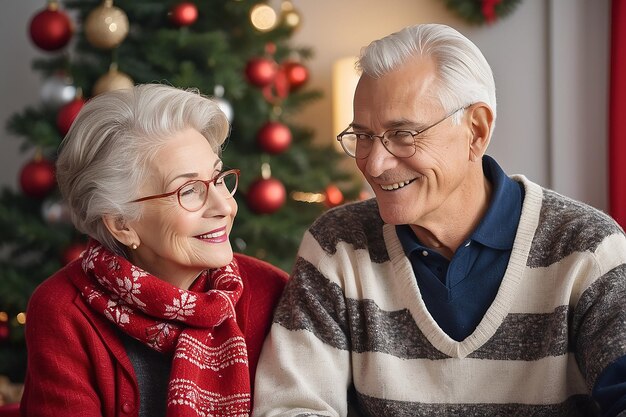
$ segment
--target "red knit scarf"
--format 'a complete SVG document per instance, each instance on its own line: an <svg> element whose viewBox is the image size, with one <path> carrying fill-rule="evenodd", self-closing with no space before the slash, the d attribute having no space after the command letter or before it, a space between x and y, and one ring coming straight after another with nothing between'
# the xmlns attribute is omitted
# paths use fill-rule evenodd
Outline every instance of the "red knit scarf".
<svg viewBox="0 0 626 417"><path fill-rule="evenodd" d="M168 391L167 416L248 416L250 408L250 386L246 345L243 335L236 322L235 306L243 291L243 283L235 260L225 267L203 272L188 290L183 290L153 276L103 247L98 241L92 241L83 255L82 265L86 274L73 279L87 303L126 333L160 352L173 352L173 360Z"/></svg>

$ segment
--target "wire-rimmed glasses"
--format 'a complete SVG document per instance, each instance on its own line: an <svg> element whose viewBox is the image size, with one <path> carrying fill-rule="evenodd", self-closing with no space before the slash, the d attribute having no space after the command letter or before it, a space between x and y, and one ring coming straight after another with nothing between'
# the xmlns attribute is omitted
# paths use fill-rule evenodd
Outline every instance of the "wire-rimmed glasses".
<svg viewBox="0 0 626 417"><path fill-rule="evenodd" d="M359 159L363 159L368 157L374 144L375 138L379 138L387 151L398 158L407 158L413 156L416 151L417 136L438 125L459 111L467 107L461 107L450 113L441 119L430 125L417 131L413 130L393 129L385 131L382 135L374 135L365 133L350 131L353 126L349 126L336 137L340 143L345 153L351 157Z"/></svg>
<svg viewBox="0 0 626 417"><path fill-rule="evenodd" d="M207 200L209 192L209 187L212 183L218 192L225 198L232 198L237 189L240 170L236 169L231 169L220 173L215 177L209 180L193 180L187 182L177 189L171 192L144 197L131 201L132 203L167 197L171 196L176 194L180 206L187 211L194 212L200 210L205 204Z"/></svg>

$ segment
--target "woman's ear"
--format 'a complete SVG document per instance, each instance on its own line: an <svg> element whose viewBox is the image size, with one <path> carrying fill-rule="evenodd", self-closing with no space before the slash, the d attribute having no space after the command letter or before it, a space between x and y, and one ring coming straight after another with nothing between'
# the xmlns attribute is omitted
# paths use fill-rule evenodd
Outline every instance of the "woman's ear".
<svg viewBox="0 0 626 417"><path fill-rule="evenodd" d="M139 237L134 229L130 226L128 224L122 216L104 215L102 218L103 223L114 238L127 247L139 246L140 242L141 244Z"/></svg>
<svg viewBox="0 0 626 417"><path fill-rule="evenodd" d="M494 119L492 109L485 103L479 102L472 105L466 110L471 126L471 131L472 135L470 145L470 160L474 162L481 160L486 151L490 141L492 128Z"/></svg>

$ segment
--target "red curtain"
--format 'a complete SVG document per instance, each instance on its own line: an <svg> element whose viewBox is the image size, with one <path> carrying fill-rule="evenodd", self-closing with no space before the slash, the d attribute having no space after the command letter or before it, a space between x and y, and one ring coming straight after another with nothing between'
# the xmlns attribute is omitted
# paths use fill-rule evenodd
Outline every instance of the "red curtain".
<svg viewBox="0 0 626 417"><path fill-rule="evenodd" d="M611 42L609 106L609 207L610 213L625 230L626 228L626 0L612 0L611 21Z"/></svg>

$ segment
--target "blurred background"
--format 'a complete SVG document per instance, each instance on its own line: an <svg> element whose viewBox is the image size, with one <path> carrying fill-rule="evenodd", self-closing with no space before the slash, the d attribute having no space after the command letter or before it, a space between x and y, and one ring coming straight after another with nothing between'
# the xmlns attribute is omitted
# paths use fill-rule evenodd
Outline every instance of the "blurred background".
<svg viewBox="0 0 626 417"><path fill-rule="evenodd" d="M293 35L293 43L312 47L314 56L308 63L310 88L320 88L324 96L305 108L297 116L298 121L313 128L316 142L333 143L335 134L332 121L332 65L342 58L357 55L360 49L371 41L408 25L426 22L448 23L467 36L479 46L492 66L496 81L498 101L497 127L489 151L509 174L522 173L540 184L603 209L607 209L606 148L608 61L610 21L610 2L606 0L521 0L511 14L489 25L474 26L448 8L444 0L294 0L293 4L301 16L300 28ZM31 61L43 53L32 44L28 34L28 21L45 3L41 0L6 1L0 17L0 86L0 121L3 127L10 115L28 105L34 105L40 101L42 77L31 69ZM0 183L16 187L19 169L32 155L19 153L19 141L4 132L0 132Z"/></svg>
<svg viewBox="0 0 626 417"><path fill-rule="evenodd" d="M233 132L225 156L231 166L242 168L240 207L233 242L235 249L267 260L289 271L303 230L323 211L342 203L370 197L351 160L341 152L334 137L351 121L351 97L356 79L352 60L367 43L412 24L436 22L451 25L476 43L491 64L496 81L498 105L497 126L488 151L509 174L522 174L544 186L608 212L608 119L611 4L609 0L248 0L119 0L114 3L129 14L129 38L103 52L84 40L84 17L111 0L58 1L59 9L74 22L74 36L58 51L46 51L35 45L29 27L31 20L49 5L45 0L4 1L0 21L0 289L0 399L14 387L2 375L19 382L24 370L23 330L27 298L38 283L80 253L84 240L71 231L57 194L30 171L42 153L53 163L55 149L63 134L56 131L55 118L71 123L71 113L51 109L49 101L60 98L60 89L50 93L56 66L65 66L74 78L69 85L83 88L86 97L95 93L94 81L105 75L112 61L137 82L164 81L181 87L196 86L205 94L216 94L233 119ZM278 15L279 26L263 28L251 16L258 5ZM256 61L263 56L273 67L269 84L264 84L264 62ZM78 64L76 58L89 55L88 64ZM187 14L190 6L199 9L195 17ZM193 64L200 56L208 68ZM160 73L156 68L173 68L170 73ZM199 46L194 52L191 40Z"/></svg>

